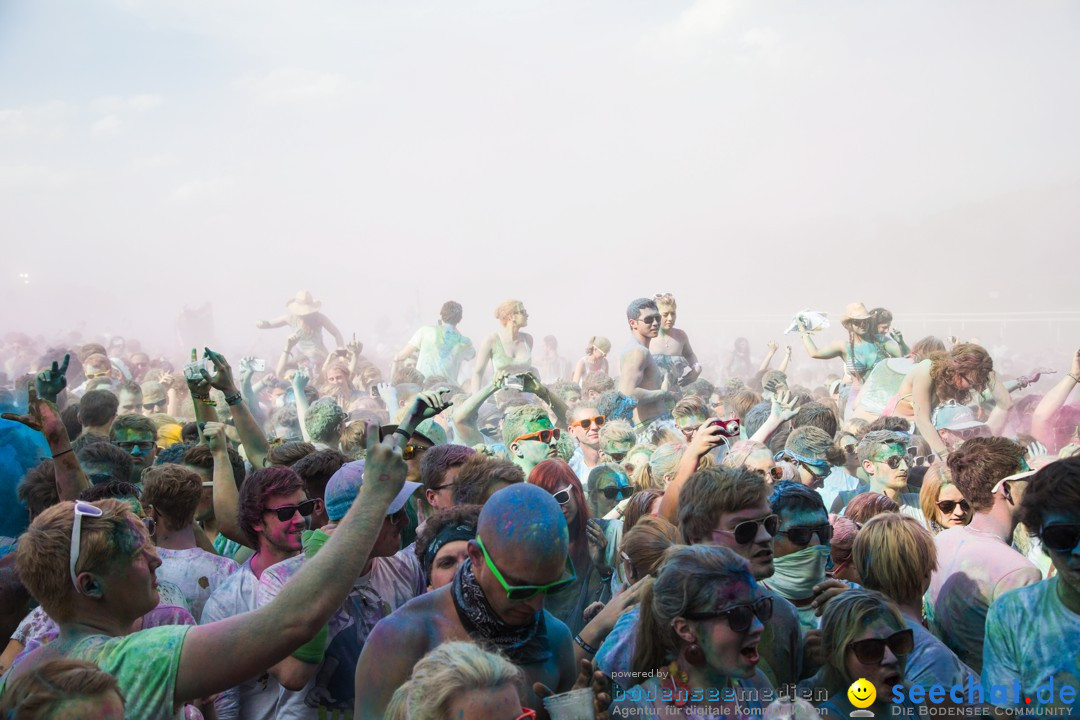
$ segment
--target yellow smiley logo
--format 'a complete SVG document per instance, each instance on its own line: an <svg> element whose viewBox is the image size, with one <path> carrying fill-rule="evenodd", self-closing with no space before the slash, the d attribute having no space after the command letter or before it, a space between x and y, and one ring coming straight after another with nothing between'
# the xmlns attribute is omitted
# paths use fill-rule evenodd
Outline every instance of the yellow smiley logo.
<svg viewBox="0 0 1080 720"><path fill-rule="evenodd" d="M850 686L847 693L849 701L857 708L867 708L875 702L876 698L876 690L873 684L865 679L861 678Z"/></svg>

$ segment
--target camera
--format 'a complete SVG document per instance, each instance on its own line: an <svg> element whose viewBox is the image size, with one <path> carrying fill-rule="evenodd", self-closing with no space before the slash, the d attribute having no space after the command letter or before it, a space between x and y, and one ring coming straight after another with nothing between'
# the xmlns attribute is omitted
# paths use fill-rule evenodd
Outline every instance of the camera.
<svg viewBox="0 0 1080 720"><path fill-rule="evenodd" d="M524 379L522 375L514 374L516 375L509 375L504 379L502 387L506 390L515 390L520 392L524 390Z"/></svg>
<svg viewBox="0 0 1080 720"><path fill-rule="evenodd" d="M709 427L720 427L721 433L724 437L738 439L740 436L740 421L736 418L725 420L715 420L710 423Z"/></svg>

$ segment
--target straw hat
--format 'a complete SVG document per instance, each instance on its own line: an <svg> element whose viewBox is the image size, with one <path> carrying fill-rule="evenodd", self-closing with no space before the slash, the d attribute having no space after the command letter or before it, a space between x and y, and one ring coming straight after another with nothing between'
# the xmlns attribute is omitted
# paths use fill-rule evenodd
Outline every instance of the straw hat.
<svg viewBox="0 0 1080 720"><path fill-rule="evenodd" d="M863 303L857 302L848 305L840 321L842 326L849 329L851 321L867 320L871 318L870 314Z"/></svg>
<svg viewBox="0 0 1080 720"><path fill-rule="evenodd" d="M321 301L315 301L309 290L303 290L296 293L295 297L287 301L286 305L289 311L295 315L301 316L315 313L321 308Z"/></svg>

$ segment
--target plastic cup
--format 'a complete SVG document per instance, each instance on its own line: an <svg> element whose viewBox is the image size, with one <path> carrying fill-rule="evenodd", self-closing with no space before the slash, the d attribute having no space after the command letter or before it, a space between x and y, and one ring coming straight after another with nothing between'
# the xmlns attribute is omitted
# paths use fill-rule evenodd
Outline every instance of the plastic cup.
<svg viewBox="0 0 1080 720"><path fill-rule="evenodd" d="M594 720L595 716L594 712L593 693L590 687L550 696L544 699L543 703L552 720Z"/></svg>

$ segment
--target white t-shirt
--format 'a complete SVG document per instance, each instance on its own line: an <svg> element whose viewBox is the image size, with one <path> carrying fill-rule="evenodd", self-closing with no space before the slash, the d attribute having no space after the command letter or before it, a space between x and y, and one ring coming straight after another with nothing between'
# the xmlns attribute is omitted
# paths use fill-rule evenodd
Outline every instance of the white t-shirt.
<svg viewBox="0 0 1080 720"><path fill-rule="evenodd" d="M984 632L988 607L1003 593L1038 582L1042 579L1038 569L995 534L963 526L946 529L935 537L939 568L933 573L928 594L931 627L960 660L977 672L981 671Z"/></svg>
<svg viewBox="0 0 1080 720"><path fill-rule="evenodd" d="M195 621L200 621L203 608L212 593L226 578L238 569L236 561L196 548L173 550L158 547L158 553L162 563L156 572L156 577L171 582L179 588Z"/></svg>
<svg viewBox="0 0 1080 720"><path fill-rule="evenodd" d="M1002 594L991 606L987 615L982 680L984 688L995 684L1012 686L1018 678L1024 693L1032 693L1033 704L1036 700L1041 708L1044 704L1037 696L1038 688L1053 683L1056 707L1062 707L1058 693L1063 684L1080 690L1080 615L1064 607L1058 595L1059 576ZM1080 691L1071 707L1073 716L1080 714Z"/></svg>
<svg viewBox="0 0 1080 720"><path fill-rule="evenodd" d="M588 493L588 478L593 466L588 466L585 460L583 452L581 448L577 447L574 453L571 457L568 463L578 478L582 486L583 492Z"/></svg>
<svg viewBox="0 0 1080 720"><path fill-rule="evenodd" d="M435 326L426 326L419 328L407 344L418 349L416 369L427 377L437 375L445 377L452 383L456 383L460 372L461 363L475 356L475 351L471 341L451 326L440 323Z"/></svg>
<svg viewBox="0 0 1080 720"><path fill-rule="evenodd" d="M273 676L268 673L262 673L219 695L214 704L219 720L273 720L278 717L278 707L279 695L283 689ZM200 623L204 625L256 609L259 581L251 570L249 559L225 579L211 595L204 606Z"/></svg>

